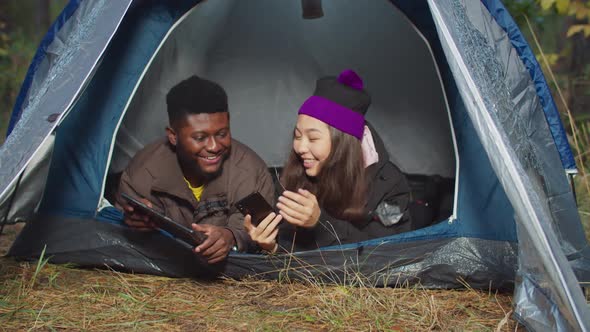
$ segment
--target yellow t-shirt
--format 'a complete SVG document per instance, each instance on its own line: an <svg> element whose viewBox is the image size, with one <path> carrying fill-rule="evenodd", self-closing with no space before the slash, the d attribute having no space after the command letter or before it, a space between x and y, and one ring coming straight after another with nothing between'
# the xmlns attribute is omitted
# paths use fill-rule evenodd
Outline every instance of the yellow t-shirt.
<svg viewBox="0 0 590 332"><path fill-rule="evenodd" d="M202 185L198 187L192 187L192 186L189 181L185 178L184 179L197 201L200 201L200 199L204 189L204 185Z"/></svg>

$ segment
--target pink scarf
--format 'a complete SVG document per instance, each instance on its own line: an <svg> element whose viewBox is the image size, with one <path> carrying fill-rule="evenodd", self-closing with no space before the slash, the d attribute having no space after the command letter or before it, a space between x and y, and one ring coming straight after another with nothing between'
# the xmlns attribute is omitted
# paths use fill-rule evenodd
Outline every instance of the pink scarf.
<svg viewBox="0 0 590 332"><path fill-rule="evenodd" d="M369 166L378 162L379 158L378 154L376 150L373 138L368 126L365 125L362 139L361 144L365 168Z"/></svg>

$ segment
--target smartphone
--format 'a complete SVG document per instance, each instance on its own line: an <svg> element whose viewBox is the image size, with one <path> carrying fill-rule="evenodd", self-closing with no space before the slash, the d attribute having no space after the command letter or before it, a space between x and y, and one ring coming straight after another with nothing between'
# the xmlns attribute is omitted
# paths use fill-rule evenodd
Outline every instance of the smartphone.
<svg viewBox="0 0 590 332"><path fill-rule="evenodd" d="M150 216L151 220L161 229L171 234L175 237L192 246L198 246L206 239L206 235L201 232L197 232L178 223L162 213L150 207L138 200L125 193L121 193L122 197L135 209L146 215Z"/></svg>
<svg viewBox="0 0 590 332"><path fill-rule="evenodd" d="M267 217L270 213L275 212L271 205L269 204L259 192L254 192L235 203L236 208L241 212L244 216L248 214L252 217L251 223L256 227L263 219Z"/></svg>

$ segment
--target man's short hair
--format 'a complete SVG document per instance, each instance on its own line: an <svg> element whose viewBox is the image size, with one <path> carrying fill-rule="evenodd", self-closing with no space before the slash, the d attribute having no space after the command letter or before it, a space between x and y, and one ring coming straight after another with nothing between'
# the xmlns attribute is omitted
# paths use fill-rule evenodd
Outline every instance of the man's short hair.
<svg viewBox="0 0 590 332"><path fill-rule="evenodd" d="M183 119L187 115L192 114L228 112L228 108L227 95L224 89L218 84L209 80L194 75L182 81L170 89L166 97L167 109L170 124L172 125Z"/></svg>

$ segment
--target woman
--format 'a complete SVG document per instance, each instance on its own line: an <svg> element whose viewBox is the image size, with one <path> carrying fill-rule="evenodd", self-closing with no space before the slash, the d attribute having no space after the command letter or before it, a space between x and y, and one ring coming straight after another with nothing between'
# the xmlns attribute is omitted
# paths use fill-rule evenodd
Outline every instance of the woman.
<svg viewBox="0 0 590 332"><path fill-rule="evenodd" d="M382 142L363 119L372 99L364 89L362 79L353 70L346 70L337 77L323 77L317 81L314 95L307 99L300 108L293 138L293 147L281 177L281 182L285 189L277 203L278 215L272 213L256 226L252 226L250 216L245 217L245 226L252 239L266 252L275 252L280 246L286 250L308 250L320 247L361 241L411 230L410 216L407 210L409 199L409 187L402 173L390 161ZM278 230L281 220L285 221Z"/></svg>

